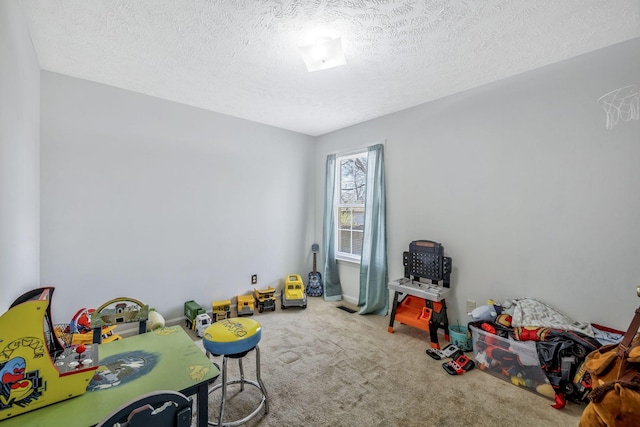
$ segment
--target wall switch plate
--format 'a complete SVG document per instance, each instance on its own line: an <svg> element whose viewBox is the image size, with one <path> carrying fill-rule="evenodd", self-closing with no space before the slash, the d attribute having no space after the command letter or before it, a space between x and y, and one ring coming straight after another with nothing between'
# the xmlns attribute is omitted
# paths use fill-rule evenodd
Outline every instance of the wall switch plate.
<svg viewBox="0 0 640 427"><path fill-rule="evenodd" d="M257 284L257 274L255 274L251 276L251 284Z"/></svg>
<svg viewBox="0 0 640 427"><path fill-rule="evenodd" d="M467 300L466 303L466 311L467 313L471 313L476 307L476 302L472 300Z"/></svg>

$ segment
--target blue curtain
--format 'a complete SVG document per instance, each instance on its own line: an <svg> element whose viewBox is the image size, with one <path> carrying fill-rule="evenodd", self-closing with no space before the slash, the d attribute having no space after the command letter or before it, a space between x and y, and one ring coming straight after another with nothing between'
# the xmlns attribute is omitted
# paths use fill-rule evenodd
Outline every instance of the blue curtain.
<svg viewBox="0 0 640 427"><path fill-rule="evenodd" d="M388 284L387 256L386 241L386 217L385 184L383 150L383 145L379 144L368 148L368 155L363 243L360 270L359 314L365 314L369 313L381 315L386 315L388 311L388 301L389 297Z"/></svg>
<svg viewBox="0 0 640 427"><path fill-rule="evenodd" d="M325 189L325 197L323 223L323 243L322 247L324 263L323 267L324 289L324 299L328 301L337 301L342 300L342 290L335 255L335 195L336 155L332 154L327 157L326 164Z"/></svg>

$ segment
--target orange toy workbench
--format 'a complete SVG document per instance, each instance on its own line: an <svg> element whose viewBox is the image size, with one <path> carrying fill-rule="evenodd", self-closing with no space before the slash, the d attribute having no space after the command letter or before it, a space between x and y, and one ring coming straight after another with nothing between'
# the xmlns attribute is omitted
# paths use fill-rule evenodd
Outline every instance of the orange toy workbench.
<svg viewBox="0 0 640 427"><path fill-rule="evenodd" d="M445 339L449 340L448 327L448 319L444 297L451 289L403 278L389 282L389 288L394 290L393 306L388 331L393 333L393 325L395 321L430 332L431 348L440 349L437 331L440 327L444 329ZM406 294L404 298L399 302L400 294ZM424 292L426 288L431 292ZM435 296L434 292L439 292Z"/></svg>
<svg viewBox="0 0 640 427"><path fill-rule="evenodd" d="M443 256L444 250L440 243L424 240L410 242L410 251L403 253L403 261L405 272L405 277L388 282L389 289L395 290L388 332L393 333L393 326L395 321L430 332L431 348L439 349L438 329L442 327L446 339L449 340L448 320L445 297L450 291L451 258ZM401 294L405 294L404 298L400 299Z"/></svg>

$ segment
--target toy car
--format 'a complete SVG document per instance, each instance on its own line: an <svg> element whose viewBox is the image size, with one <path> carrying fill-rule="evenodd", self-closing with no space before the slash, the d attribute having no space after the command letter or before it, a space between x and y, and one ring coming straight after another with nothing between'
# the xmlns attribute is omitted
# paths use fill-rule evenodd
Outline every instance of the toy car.
<svg viewBox="0 0 640 427"><path fill-rule="evenodd" d="M230 318L231 312L230 313L231 301L229 300L225 300L221 301L212 301L212 321L215 322L226 319Z"/></svg>
<svg viewBox="0 0 640 427"><path fill-rule="evenodd" d="M426 354L435 359L436 360L440 360L445 358L449 358L456 359L459 355L464 354L460 348L452 344L448 344L445 348L441 350L437 349L433 349L431 348L426 350Z"/></svg>
<svg viewBox="0 0 640 427"><path fill-rule="evenodd" d="M276 307L275 293L275 289L271 286L264 290L259 290L254 288L254 295L255 301L258 307L258 310L261 314L265 309L275 311Z"/></svg>
<svg viewBox="0 0 640 427"><path fill-rule="evenodd" d="M237 316L250 315L254 315L254 299L253 295L237 295Z"/></svg>
<svg viewBox="0 0 640 427"><path fill-rule="evenodd" d="M203 307L193 300L191 300L184 303L184 312L186 320L186 326L195 332L197 337L202 337L206 328L211 325L212 322L210 316L206 312Z"/></svg>
<svg viewBox="0 0 640 427"><path fill-rule="evenodd" d="M283 290L281 294L281 307L284 311L287 307L297 306L305 309L307 306L307 297L304 284L300 275L292 274L287 276Z"/></svg>
<svg viewBox="0 0 640 427"><path fill-rule="evenodd" d="M82 333L74 333L72 337L71 345L76 346L82 344L91 344L93 339L93 331ZM113 341L123 339L119 334L115 333L115 325L110 326L106 326L102 328L102 343L108 343Z"/></svg>

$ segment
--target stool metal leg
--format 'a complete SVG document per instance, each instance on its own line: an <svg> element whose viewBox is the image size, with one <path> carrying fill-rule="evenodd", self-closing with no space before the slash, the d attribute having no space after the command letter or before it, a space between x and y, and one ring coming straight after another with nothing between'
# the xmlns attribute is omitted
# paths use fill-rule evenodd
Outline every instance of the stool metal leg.
<svg viewBox="0 0 640 427"><path fill-rule="evenodd" d="M222 387L222 393L219 414L219 421L216 425L223 426L222 422L224 413L224 408L226 400L227 382L227 359L228 359L225 355L223 358L222 381L221 385Z"/></svg>
<svg viewBox="0 0 640 427"><path fill-rule="evenodd" d="M264 397L265 414L269 414L269 410L268 395L266 389L263 382L262 382L260 370L260 352L259 347L257 344L255 348L256 354L256 378Z"/></svg>
<svg viewBox="0 0 640 427"><path fill-rule="evenodd" d="M241 391L244 391L244 385L245 381L244 379L243 362L243 358L239 358L238 361L239 365L240 379L240 387Z"/></svg>
<svg viewBox="0 0 640 427"><path fill-rule="evenodd" d="M259 348L256 344L254 348L256 356L256 381L245 379L242 361L242 357L238 358L240 373L240 379L230 380L227 379L227 355L223 356L222 373L222 382L209 389L209 394L220 388L222 392L220 407L218 422L208 421L208 425L220 427L229 427L238 426L245 423L257 415L262 408L265 407L265 414L269 414L268 397L267 392L260 374L260 353ZM233 384L240 384L242 392L244 389L244 383L256 387L262 394L261 400L257 407L248 415L241 419L233 421L223 422L224 411L227 393L227 386Z"/></svg>

